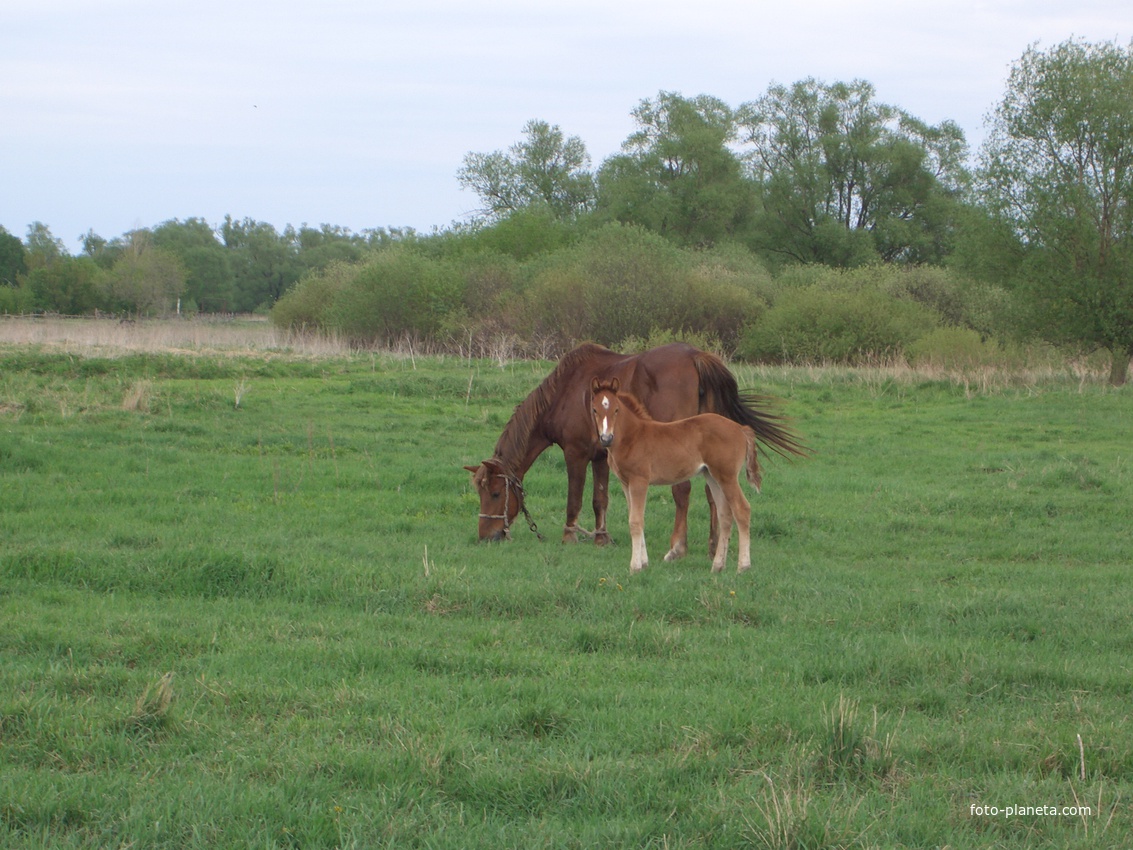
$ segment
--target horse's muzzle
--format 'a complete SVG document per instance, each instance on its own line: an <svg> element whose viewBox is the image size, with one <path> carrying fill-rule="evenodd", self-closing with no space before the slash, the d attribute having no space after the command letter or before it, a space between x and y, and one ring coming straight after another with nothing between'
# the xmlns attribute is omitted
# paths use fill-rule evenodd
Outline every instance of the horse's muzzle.
<svg viewBox="0 0 1133 850"><path fill-rule="evenodd" d="M612 434L603 434L599 435L599 444L604 448L609 448L612 444L614 438Z"/></svg>

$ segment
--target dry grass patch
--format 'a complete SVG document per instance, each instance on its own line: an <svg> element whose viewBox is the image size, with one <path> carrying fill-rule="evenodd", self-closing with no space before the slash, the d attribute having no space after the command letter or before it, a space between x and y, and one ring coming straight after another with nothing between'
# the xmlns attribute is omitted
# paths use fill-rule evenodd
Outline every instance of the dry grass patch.
<svg viewBox="0 0 1133 850"><path fill-rule="evenodd" d="M45 317L0 317L0 345L37 346L50 350L85 357L111 357L137 353L198 354L219 354L229 356L259 355L265 353L288 353L306 356L338 356L349 352L349 347L333 336L289 333L278 329L265 319L250 316L233 319L181 319L147 320L125 323L112 319Z"/></svg>

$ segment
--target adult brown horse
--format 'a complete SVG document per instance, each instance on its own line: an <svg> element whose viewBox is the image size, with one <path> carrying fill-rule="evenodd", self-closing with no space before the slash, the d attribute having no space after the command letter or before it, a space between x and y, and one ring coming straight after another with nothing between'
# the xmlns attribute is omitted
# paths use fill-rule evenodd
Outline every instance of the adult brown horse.
<svg viewBox="0 0 1133 850"><path fill-rule="evenodd" d="M564 355L554 369L516 408L498 440L491 458L474 467L466 467L480 496L479 539L500 540L510 537L510 526L524 506L523 478L538 456L552 445L559 445L564 454L568 478L568 497L563 542L575 542L580 534L592 536L599 545L610 542L606 526L609 472L606 452L599 444L589 412L591 378L618 379L623 390L635 396L655 421L673 421L704 412L714 412L752 428L761 444L785 456L808 453L779 414L767 411L765 398L740 391L736 379L719 357L683 343L673 343L633 355L622 355L595 344L585 344ZM676 513L667 561L687 553L687 517L691 484L685 482L672 487ZM594 532L585 532L578 524L588 464L593 467ZM715 511L711 512L710 552L716 551Z"/></svg>
<svg viewBox="0 0 1133 850"><path fill-rule="evenodd" d="M721 572L725 565L733 520L738 528L738 573L750 569L750 505L736 480L742 471L758 492L762 478L753 429L711 412L671 422L655 422L633 396L621 393L617 377L604 382L594 377L591 389L591 413L599 443L607 449L608 461L622 485L627 500L632 548L630 572L638 572L649 565L644 530L644 513L649 485L658 484L673 485L703 474L715 506L719 534L711 571Z"/></svg>

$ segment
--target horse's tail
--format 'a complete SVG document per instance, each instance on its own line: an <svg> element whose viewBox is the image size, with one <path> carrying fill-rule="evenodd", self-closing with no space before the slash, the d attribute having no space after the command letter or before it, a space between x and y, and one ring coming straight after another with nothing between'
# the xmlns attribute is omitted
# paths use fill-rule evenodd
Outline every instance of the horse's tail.
<svg viewBox="0 0 1133 850"><path fill-rule="evenodd" d="M694 359L700 382L700 411L720 414L751 429L765 450L769 448L783 456L807 456L812 452L787 425L787 418L772 409L777 405L776 399L740 390L736 378L719 357L707 352L700 352Z"/></svg>
<svg viewBox="0 0 1133 850"><path fill-rule="evenodd" d="M743 429L746 441L746 473L747 479L757 492L761 492L762 475L758 459L758 451L754 429L744 425Z"/></svg>

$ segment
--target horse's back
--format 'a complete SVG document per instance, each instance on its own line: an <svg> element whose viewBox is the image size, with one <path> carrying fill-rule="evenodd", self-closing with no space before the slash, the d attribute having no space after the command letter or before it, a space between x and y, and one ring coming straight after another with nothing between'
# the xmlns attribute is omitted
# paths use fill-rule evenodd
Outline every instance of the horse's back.
<svg viewBox="0 0 1133 850"><path fill-rule="evenodd" d="M669 422L695 415L699 412L700 398L700 380L695 358L704 352L686 343L671 343L647 351L628 359L622 367L625 374L620 376L624 390L637 397L653 419L662 422Z"/></svg>
<svg viewBox="0 0 1133 850"><path fill-rule="evenodd" d="M624 355L594 344L584 344L566 355L559 363L568 365L556 390L556 398L545 417L548 429L560 444L595 443L588 407L584 402L592 379L597 377L605 381L617 377L625 390L639 399L651 418L664 422L687 418L699 412L700 382L695 359L704 352L688 344L679 342L663 345L635 355Z"/></svg>

